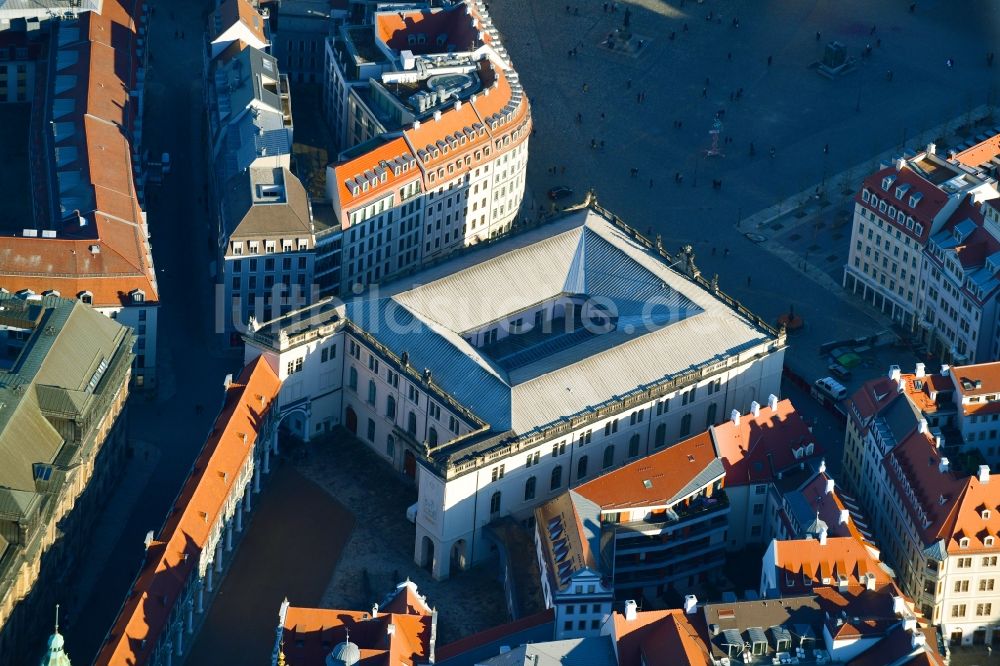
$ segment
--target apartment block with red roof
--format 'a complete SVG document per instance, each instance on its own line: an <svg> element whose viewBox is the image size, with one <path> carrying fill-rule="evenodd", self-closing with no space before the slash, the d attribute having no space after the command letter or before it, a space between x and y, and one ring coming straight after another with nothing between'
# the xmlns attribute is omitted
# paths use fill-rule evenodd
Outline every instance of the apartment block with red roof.
<svg viewBox="0 0 1000 666"><path fill-rule="evenodd" d="M380 603L373 604L369 612L292 606L287 599L280 606L274 646L270 660L271 666L353 666L360 664L380 664L396 666L419 666L436 663L437 612L418 591L416 584L408 579L400 584Z"/></svg>
<svg viewBox="0 0 1000 666"><path fill-rule="evenodd" d="M990 428L989 408L979 415L974 414L981 399L988 408L983 382L977 390L974 375L988 376L988 368L978 373L975 367L956 369L945 367L941 375L927 377L919 367L916 374L904 376L894 367L889 376L870 381L850 398L844 471L872 519L871 529L881 548L885 560L895 569L900 587L915 600L923 615L934 624L940 624L946 637L959 644L1000 641L1000 602L994 590L1000 576L997 513L1000 502L1000 484L990 481L990 466L973 462L984 459L971 441L964 441L956 422L974 415L986 417L983 428ZM958 409L950 412L956 423L942 417L937 403L945 404L952 398ZM971 439L979 445L978 433Z"/></svg>
<svg viewBox="0 0 1000 666"><path fill-rule="evenodd" d="M976 203L998 196L995 180L984 176L980 171L937 155L935 145L929 144L927 149L911 158L901 158L867 177L855 199L855 208L848 262L844 270L843 286L911 330L915 330L923 317L926 292L919 279L924 271L925 251L931 238L939 234L967 198ZM956 297L952 305L958 307L962 300Z"/></svg>
<svg viewBox="0 0 1000 666"><path fill-rule="evenodd" d="M535 537L545 605L556 610L556 639L596 634L615 594L619 599L643 596L653 599L669 591L680 592L713 580L724 559L728 525L729 502L723 488L726 470L707 431L591 480L539 507L535 512Z"/></svg>
<svg viewBox="0 0 1000 666"><path fill-rule="evenodd" d="M35 66L35 87L28 93L32 102L26 170L31 174L29 190L11 194L30 197L34 218L15 221L15 227L0 230L4 252L0 253L0 288L29 298L38 294L53 293L82 301L137 331L133 380L138 387L156 383L156 345L158 290L145 213L141 207L144 170L141 158L143 87L146 51L136 36L146 21L148 8L137 0L105 0L97 9L58 21L46 21L40 29L42 44ZM75 14L81 7L68 8L68 13Z"/></svg>
<svg viewBox="0 0 1000 666"><path fill-rule="evenodd" d="M528 100L482 2L469 0L441 7L419 4L404 8L375 10L363 24L341 26L334 37L327 40L324 107L342 152L327 169L327 194L333 208L335 224L318 238L318 279L322 295L343 295L356 285L371 285L408 272L451 253L508 232L520 214L529 141L532 125Z"/></svg>
<svg viewBox="0 0 1000 666"><path fill-rule="evenodd" d="M158 534L148 534L145 553L134 582L95 659L95 666L130 666L136 664L166 666L184 658L219 586L219 581L234 558L234 534L243 530L244 515L252 510L251 497L260 491L261 475L269 472L271 452L277 453L277 426L280 419L273 408L282 382L262 358L247 364L237 378L226 377L224 403L213 427Z"/></svg>

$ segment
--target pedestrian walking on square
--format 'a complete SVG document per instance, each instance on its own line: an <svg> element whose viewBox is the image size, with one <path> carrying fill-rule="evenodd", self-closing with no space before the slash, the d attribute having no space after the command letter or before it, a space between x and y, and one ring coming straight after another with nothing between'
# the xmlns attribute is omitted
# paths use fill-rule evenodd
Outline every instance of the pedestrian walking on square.
<svg viewBox="0 0 1000 666"><path fill-rule="evenodd" d="M632 81L629 77L626 82L626 89L631 89L632 83Z"/></svg>
<svg viewBox="0 0 1000 666"><path fill-rule="evenodd" d="M771 55L770 54L767 58L767 65L770 66L772 65L773 60L773 56Z"/></svg>
<svg viewBox="0 0 1000 666"><path fill-rule="evenodd" d="M876 25L873 25L870 31L870 35L874 35L876 31Z"/></svg>
<svg viewBox="0 0 1000 666"><path fill-rule="evenodd" d="M684 23L682 29L683 32L688 32L688 24L686 23Z"/></svg>
<svg viewBox="0 0 1000 666"><path fill-rule="evenodd" d="M607 13L608 11L608 4L609 3L605 2L603 4L603 9L604 13Z"/></svg>
<svg viewBox="0 0 1000 666"><path fill-rule="evenodd" d="M986 58L988 67L992 67L993 62L994 58L994 54L993 52L989 52Z"/></svg>
<svg viewBox="0 0 1000 666"><path fill-rule="evenodd" d="M589 91L589 87L587 83L583 83L582 87L582 91L585 93L587 93Z"/></svg>
<svg viewBox="0 0 1000 666"><path fill-rule="evenodd" d="M649 182L649 188L652 189L654 184L654 183L653 179L650 179Z"/></svg>
<svg viewBox="0 0 1000 666"><path fill-rule="evenodd" d="M747 287L750 287L751 285L751 276L747 276Z"/></svg>
<svg viewBox="0 0 1000 666"><path fill-rule="evenodd" d="M820 31L816 31L815 36L817 42L819 42L821 39L821 33Z"/></svg>
<svg viewBox="0 0 1000 666"><path fill-rule="evenodd" d="M911 14L915 12L917 4L916 2L912 3L911 3L909 7L909 11Z"/></svg>
<svg viewBox="0 0 1000 666"><path fill-rule="evenodd" d="M703 88L702 95L703 99L707 97L707 88Z"/></svg>

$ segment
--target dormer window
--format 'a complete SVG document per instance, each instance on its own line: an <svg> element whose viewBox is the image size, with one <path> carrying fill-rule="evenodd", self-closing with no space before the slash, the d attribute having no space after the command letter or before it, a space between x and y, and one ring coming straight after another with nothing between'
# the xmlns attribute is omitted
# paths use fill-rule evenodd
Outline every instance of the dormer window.
<svg viewBox="0 0 1000 666"><path fill-rule="evenodd" d="M991 514L990 510L984 508L981 512L981 518L984 520L989 520Z"/></svg>
<svg viewBox="0 0 1000 666"><path fill-rule="evenodd" d="M994 546L994 537L992 536L986 536L983 541L985 546L990 547Z"/></svg>
<svg viewBox="0 0 1000 666"><path fill-rule="evenodd" d="M92 292L88 291L81 291L77 296L80 301L87 304L93 304L93 296Z"/></svg>
<svg viewBox="0 0 1000 666"><path fill-rule="evenodd" d="M922 235L923 231L923 226L920 224L915 224L914 230L915 232L918 236Z"/></svg>
<svg viewBox="0 0 1000 666"><path fill-rule="evenodd" d="M896 216L896 210L894 206L889 206L888 209L888 214L890 218L895 218Z"/></svg>
<svg viewBox="0 0 1000 666"><path fill-rule="evenodd" d="M914 221L912 217L906 217L906 225L907 229L912 231L914 228ZM903 214L900 210L900 223L903 219Z"/></svg>
<svg viewBox="0 0 1000 666"><path fill-rule="evenodd" d="M870 201L871 195L868 189L866 187L862 192L862 201L866 203Z"/></svg>
<svg viewBox="0 0 1000 666"><path fill-rule="evenodd" d="M882 190L888 191L892 185L896 178L895 176L886 176L882 181Z"/></svg>
<svg viewBox="0 0 1000 666"><path fill-rule="evenodd" d="M964 549L969 547L970 541L968 537L962 537L959 541L959 547Z"/></svg>
<svg viewBox="0 0 1000 666"><path fill-rule="evenodd" d="M897 187L895 192L896 198L902 200L907 192L910 188L909 184L904 183Z"/></svg>
<svg viewBox="0 0 1000 666"><path fill-rule="evenodd" d="M145 299L145 295L143 290L139 289L135 289L129 294L133 303L143 303Z"/></svg>
<svg viewBox="0 0 1000 666"><path fill-rule="evenodd" d="M912 209L917 206L923 197L922 193L916 191L909 199L909 205Z"/></svg>
<svg viewBox="0 0 1000 666"><path fill-rule="evenodd" d="M879 212L884 213L885 213L887 209L887 205L885 200L880 200L879 203Z"/></svg>
<svg viewBox="0 0 1000 666"><path fill-rule="evenodd" d="M905 215L904 211L900 209L901 210L897 210L897 221L899 224L903 224L905 220Z"/></svg>

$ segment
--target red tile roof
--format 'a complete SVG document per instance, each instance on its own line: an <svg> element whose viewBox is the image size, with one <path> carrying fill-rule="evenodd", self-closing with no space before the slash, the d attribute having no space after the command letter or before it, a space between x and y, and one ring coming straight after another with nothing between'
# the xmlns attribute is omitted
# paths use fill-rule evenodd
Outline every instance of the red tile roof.
<svg viewBox="0 0 1000 666"><path fill-rule="evenodd" d="M38 293L54 289L65 297L75 297L86 290L92 293L94 306L115 307L130 303L128 294L135 289L143 290L147 304L158 301L158 291L145 225L134 184L129 139L137 107L127 92L135 88L139 61L135 48L135 23L131 17L140 15L142 3L105 1L101 14L86 12L77 21L82 43L62 47L78 49L78 60L59 75L77 77L72 87L54 94L55 99L71 99L75 110L60 122L71 122L74 132L55 147L77 149L76 160L59 168L79 172L79 184L89 208L78 211L87 223L81 227L75 220L57 232L57 238L29 237L4 238L0 246L0 285L13 293L26 288Z"/></svg>
<svg viewBox="0 0 1000 666"><path fill-rule="evenodd" d="M598 505L604 510L667 506L678 501L677 495L703 472L717 457L709 432L704 432L583 484L574 489L577 493Z"/></svg>
<svg viewBox="0 0 1000 666"><path fill-rule="evenodd" d="M624 615L617 612L613 613L613 623L618 652L618 666L702 666L710 663L708 652L702 639L688 616L680 609L665 610L637 612L635 620L626 620Z"/></svg>
<svg viewBox="0 0 1000 666"><path fill-rule="evenodd" d="M266 44L267 40L264 29L264 20L248 0L224 0L216 11L220 26L220 34L238 22L242 24L254 37ZM215 34L212 38L219 36Z"/></svg>
<svg viewBox="0 0 1000 666"><path fill-rule="evenodd" d="M146 553L142 567L94 663L98 666L126 666L148 662L181 596L194 576L202 553L244 468L248 464L261 424L280 388L280 379L261 356L244 368L237 380L227 388L224 404L212 432L195 462L161 531Z"/></svg>
<svg viewBox="0 0 1000 666"><path fill-rule="evenodd" d="M901 395L898 391L898 385L886 376L882 376L867 382L850 397L851 401L862 421L866 423L880 412Z"/></svg>
<svg viewBox="0 0 1000 666"><path fill-rule="evenodd" d="M1000 552L1000 481L981 483L977 477L962 475L950 470L944 472L940 470L941 456L928 435L915 432L895 447L883 461L888 476L902 499L902 503L916 526L926 547L942 539L949 554ZM908 499L907 487L912 488L916 503ZM962 549L960 541L964 537L969 539L968 547ZM994 545L986 546L985 538L993 536ZM900 473L897 473L893 460L898 462Z"/></svg>
<svg viewBox="0 0 1000 666"><path fill-rule="evenodd" d="M996 134L983 141L974 145L967 149L956 154L954 159L965 166L973 167L977 167L989 162L994 158L1000 155L1000 134Z"/></svg>
<svg viewBox="0 0 1000 666"><path fill-rule="evenodd" d="M287 666L325 666L327 657L335 646L347 640L359 647L361 663L367 666L411 666L426 663L430 653L430 642L433 622L430 609L418 598L409 600L405 591L396 594L393 602L402 597L401 612L388 612L381 609L375 617L368 612L312 608L288 607L283 627L283 651ZM408 581L404 585L407 589L414 585ZM412 608L409 601L415 601Z"/></svg>
<svg viewBox="0 0 1000 666"><path fill-rule="evenodd" d="M386 11L375 13L375 29L377 38L394 51L410 50L417 55L448 52L452 48L460 52L473 51L480 46L478 19L473 15L469 6L463 3L449 9L428 9L412 11ZM423 44L409 43L409 35L424 34L425 40ZM440 35L444 35L446 40L444 44L438 44L437 40Z"/></svg>
<svg viewBox="0 0 1000 666"><path fill-rule="evenodd" d="M866 587L866 573L875 574L876 590L894 583L865 544L852 536L828 538L825 544L813 538L779 541L774 541L776 567L775 580L782 595L806 593L824 586L838 586L838 575L846 576L849 586ZM806 580L811 581L809 585L804 584Z"/></svg>
<svg viewBox="0 0 1000 666"><path fill-rule="evenodd" d="M878 204L872 205L871 200L864 202L860 191L855 199L857 203L867 208L887 221L903 233L918 241L922 246L927 240L931 232L932 222L948 201L947 194L908 166L897 171L896 166L888 166L865 178L863 185L872 194L910 216L923 227L919 235L915 229L908 229L906 224L899 224L895 217L889 218L887 214L879 211ZM910 197L916 193L920 193L922 197L915 207L910 206ZM895 178L887 191L882 189L882 182L885 177ZM896 198L896 189L904 185L909 187L902 198Z"/></svg>
<svg viewBox="0 0 1000 666"><path fill-rule="evenodd" d="M823 448L814 438L807 425L795 410L790 400L786 399L778 402L776 410L761 405L759 414L756 418L750 414L742 415L738 427L730 420L711 428L712 437L726 468L726 485L733 486L770 481L780 472L800 462L801 458L795 455L796 450L802 450L801 457L823 454ZM810 442L814 447L812 454L806 454L805 449Z"/></svg>

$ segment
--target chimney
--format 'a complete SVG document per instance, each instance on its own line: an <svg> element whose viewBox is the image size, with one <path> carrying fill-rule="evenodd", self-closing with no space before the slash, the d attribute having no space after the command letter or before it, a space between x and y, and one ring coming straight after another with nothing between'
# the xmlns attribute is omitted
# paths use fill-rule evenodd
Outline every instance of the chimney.
<svg viewBox="0 0 1000 666"><path fill-rule="evenodd" d="M694 614L697 609L698 600L695 594L687 594L684 599L684 606L683 606L685 614Z"/></svg>
<svg viewBox="0 0 1000 666"><path fill-rule="evenodd" d="M386 628L387 632L387 636L392 637L395 633L395 626L393 623L389 623Z"/></svg>
<svg viewBox="0 0 1000 666"><path fill-rule="evenodd" d="M438 614L436 606L432 608L431 617L431 632L429 641L428 662L431 666L436 662L436 648L437 632Z"/></svg>
<svg viewBox="0 0 1000 666"><path fill-rule="evenodd" d="M894 365L890 367L888 375L890 380L897 382L901 379L901 371L898 365Z"/></svg>
<svg viewBox="0 0 1000 666"><path fill-rule="evenodd" d="M936 154L936 144L932 142L927 144L926 151L929 154Z"/></svg>
<svg viewBox="0 0 1000 666"><path fill-rule="evenodd" d="M900 376L895 379L897 386L897 393L903 393L905 389L905 382Z"/></svg>
<svg viewBox="0 0 1000 666"><path fill-rule="evenodd" d="M914 649L925 646L926 642L926 637L922 632L918 631L913 631L911 634L911 647Z"/></svg>
<svg viewBox="0 0 1000 666"><path fill-rule="evenodd" d="M750 407L750 412L754 418L759 417L760 409L760 404L756 401L752 401Z"/></svg>
<svg viewBox="0 0 1000 666"><path fill-rule="evenodd" d="M454 108L456 111L461 109L462 105L462 104L461 100L456 100L454 104Z"/></svg>
<svg viewBox="0 0 1000 666"><path fill-rule="evenodd" d="M935 446L936 448L940 448L942 446L943 442L943 437L940 435L935 435L934 439L935 441Z"/></svg>
<svg viewBox="0 0 1000 666"><path fill-rule="evenodd" d="M737 409L733 409L730 416L732 423L736 426L740 426L740 413Z"/></svg>
<svg viewBox="0 0 1000 666"><path fill-rule="evenodd" d="M990 479L990 467L987 465L980 465L978 468L978 479L981 484L987 484Z"/></svg>
<svg viewBox="0 0 1000 666"><path fill-rule="evenodd" d="M906 163L906 159L901 157L896 160L896 171L900 171L905 167Z"/></svg>
<svg viewBox="0 0 1000 666"><path fill-rule="evenodd" d="M917 362L915 368L915 377L919 379L924 378L926 374L925 369L925 364L921 362Z"/></svg>
<svg viewBox="0 0 1000 666"><path fill-rule="evenodd" d="M377 603L373 604L371 613L372 617L373 618L377 618L378 616L379 607Z"/></svg>
<svg viewBox="0 0 1000 666"><path fill-rule="evenodd" d="M421 124L422 123L418 120L415 120L413 124L413 129L416 130L420 128Z"/></svg>
<svg viewBox="0 0 1000 666"><path fill-rule="evenodd" d="M822 458L818 469L818 473L821 474L825 473L826 469L826 467L825 458Z"/></svg>
<svg viewBox="0 0 1000 666"><path fill-rule="evenodd" d="M825 494L833 493L835 486L835 480L829 477L826 481L825 490Z"/></svg>
<svg viewBox="0 0 1000 666"><path fill-rule="evenodd" d="M627 600L625 603L625 621L635 621L637 617L637 602L634 600Z"/></svg>
<svg viewBox="0 0 1000 666"><path fill-rule="evenodd" d="M771 393L768 397L768 407L773 411L777 411L778 400L777 396Z"/></svg>
<svg viewBox="0 0 1000 666"><path fill-rule="evenodd" d="M233 381L233 377L232 373L230 373L225 376L224 383L224 389L228 390L231 385L232 385Z"/></svg>
<svg viewBox="0 0 1000 666"><path fill-rule="evenodd" d="M152 543L154 539L154 532L151 530L149 530L146 535L144 541L144 545L146 550L148 550Z"/></svg>
<svg viewBox="0 0 1000 666"><path fill-rule="evenodd" d="M950 374L950 366L947 364L942 364L940 368L939 373L942 377L948 377Z"/></svg>
<svg viewBox="0 0 1000 666"><path fill-rule="evenodd" d="M943 474L949 472L949 466L950 462L947 457L941 457L939 464L939 472Z"/></svg>
<svg viewBox="0 0 1000 666"><path fill-rule="evenodd" d="M819 537L819 541L820 545L827 545L828 532L825 527L820 530Z"/></svg>
<svg viewBox="0 0 1000 666"><path fill-rule="evenodd" d="M865 585L867 590L875 590L875 575L869 572L866 578Z"/></svg>
<svg viewBox="0 0 1000 666"><path fill-rule="evenodd" d="M924 418L920 418L918 422L918 432L925 435L928 431L928 421Z"/></svg>
<svg viewBox="0 0 1000 666"><path fill-rule="evenodd" d="M897 615L907 615L907 608L903 596L894 595L892 598L893 602L893 613Z"/></svg>
<svg viewBox="0 0 1000 666"><path fill-rule="evenodd" d="M436 110L433 114L433 117L435 121L440 121L442 115L440 110Z"/></svg>

